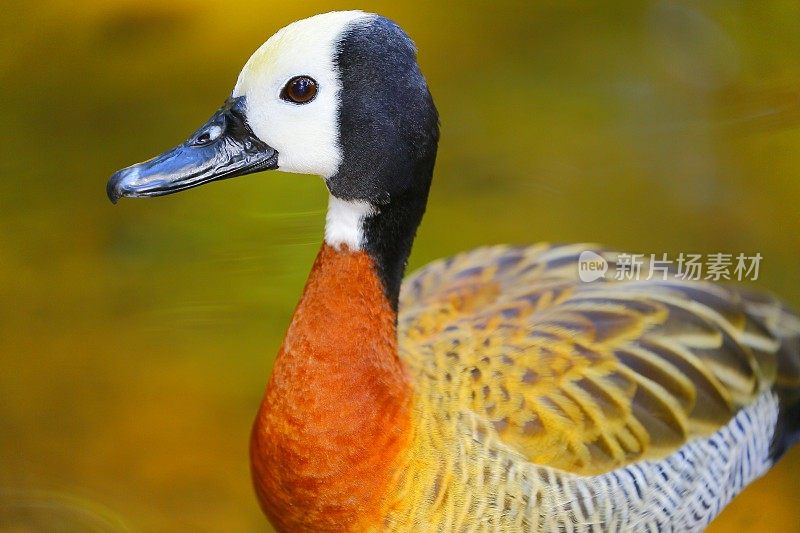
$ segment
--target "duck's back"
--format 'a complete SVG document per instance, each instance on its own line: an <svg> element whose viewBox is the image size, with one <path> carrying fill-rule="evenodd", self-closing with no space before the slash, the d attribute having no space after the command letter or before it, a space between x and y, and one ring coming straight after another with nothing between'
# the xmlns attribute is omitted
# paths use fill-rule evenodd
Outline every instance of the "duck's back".
<svg viewBox="0 0 800 533"><path fill-rule="evenodd" d="M416 395L414 443L398 486L398 503L387 521L397 527L414 526L448 531L470 526L519 530L616 530L696 530L709 522L738 491L769 468L797 433L800 387L800 320L774 299L702 281L683 281L673 274L640 281L614 281L614 255L593 249L610 263L607 275L594 282L581 282L578 269L579 256L590 246L485 247L428 265L405 280L400 301L399 330L400 352L412 374Z"/></svg>

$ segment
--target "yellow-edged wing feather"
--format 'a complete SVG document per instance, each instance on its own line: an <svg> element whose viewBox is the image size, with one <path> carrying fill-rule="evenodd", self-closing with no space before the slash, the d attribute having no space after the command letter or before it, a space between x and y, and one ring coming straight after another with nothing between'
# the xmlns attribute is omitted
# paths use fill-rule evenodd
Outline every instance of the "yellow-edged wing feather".
<svg viewBox="0 0 800 533"><path fill-rule="evenodd" d="M586 245L553 247L540 245L528 247L499 246L479 249L432 263L409 277L402 287L399 322L400 350L418 384L445 413L472 412L496 430L499 440L534 463L581 474L599 474L635 461L664 457L692 438L713 433L765 389L777 385L787 388L800 386L800 354L783 346L800 336L800 322L775 300L763 295L744 295L734 289L702 281L683 281L672 275L666 280L580 282L578 275L578 255L588 248L606 257L611 265L605 279L614 278L616 256Z"/></svg>

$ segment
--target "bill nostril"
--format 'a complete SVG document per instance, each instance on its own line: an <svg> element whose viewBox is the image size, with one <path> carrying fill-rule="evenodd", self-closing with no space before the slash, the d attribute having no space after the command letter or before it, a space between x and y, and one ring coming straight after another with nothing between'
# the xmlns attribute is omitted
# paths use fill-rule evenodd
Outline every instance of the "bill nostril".
<svg viewBox="0 0 800 533"><path fill-rule="evenodd" d="M193 145L198 146L204 146L209 144L216 140L221 134L223 130L221 126L215 124L210 127L198 135L192 143Z"/></svg>

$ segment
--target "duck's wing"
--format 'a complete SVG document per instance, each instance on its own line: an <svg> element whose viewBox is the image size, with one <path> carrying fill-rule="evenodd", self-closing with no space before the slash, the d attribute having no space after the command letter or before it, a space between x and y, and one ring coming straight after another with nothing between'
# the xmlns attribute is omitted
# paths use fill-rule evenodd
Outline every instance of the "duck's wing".
<svg viewBox="0 0 800 533"><path fill-rule="evenodd" d="M422 387L444 411L470 410L493 426L500 439L533 462L583 474L601 473L638 460L665 457L692 438L709 435L728 423L735 412L772 387L794 406L800 390L800 320L770 296L748 294L709 282L680 280L673 274L637 281L614 281L617 256L588 245L558 246L541 245L528 247L499 246L479 249L429 264L404 281L400 299L399 334L401 355ZM581 282L578 269L579 258L587 249L607 259L610 268L603 280Z"/></svg>

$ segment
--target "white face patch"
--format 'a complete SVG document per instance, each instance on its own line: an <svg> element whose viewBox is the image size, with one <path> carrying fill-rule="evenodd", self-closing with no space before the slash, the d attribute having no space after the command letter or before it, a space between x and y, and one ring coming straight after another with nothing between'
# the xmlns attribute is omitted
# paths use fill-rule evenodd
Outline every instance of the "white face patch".
<svg viewBox="0 0 800 533"><path fill-rule="evenodd" d="M247 121L257 137L278 151L278 168L289 172L319 175L326 179L337 173L342 157L342 149L340 144L338 116L340 105L341 80L334 63L338 45L346 30L360 21L367 21L376 16L360 11L330 12L295 22L277 32L254 53L243 68L232 94L233 98L245 95ZM352 250L361 249L364 243L363 220L375 211L371 205L362 201L345 201L331 196L326 222L325 241L336 249L345 245ZM316 98L301 105L281 99L282 90L289 81L298 76L308 76L318 84Z"/></svg>
<svg viewBox="0 0 800 533"><path fill-rule="evenodd" d="M346 30L359 20L366 21L376 16L359 11L343 11L323 14L295 22L278 31L255 52L243 68L233 92L232 97L245 96L247 104L247 121L257 137L278 151L278 164L280 169L290 172L319 175L327 179L336 173L342 157L338 128L341 82L335 64L338 44ZM305 104L297 104L283 100L280 96L285 84L297 76L307 76L316 81L318 92L313 100Z"/></svg>
<svg viewBox="0 0 800 533"><path fill-rule="evenodd" d="M360 250L366 242L363 230L363 223L366 217L376 214L376 209L368 202L357 200L352 201L342 200L332 195L329 198L329 204L326 218L325 241L328 245L338 249L345 245L352 250Z"/></svg>

